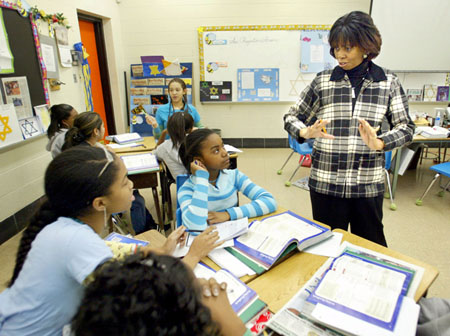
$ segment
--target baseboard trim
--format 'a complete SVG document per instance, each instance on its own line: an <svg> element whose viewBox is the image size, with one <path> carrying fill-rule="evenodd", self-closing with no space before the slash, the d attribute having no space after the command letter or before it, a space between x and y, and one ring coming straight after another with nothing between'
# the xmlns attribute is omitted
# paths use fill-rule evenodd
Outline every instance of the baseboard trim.
<svg viewBox="0 0 450 336"><path fill-rule="evenodd" d="M289 147L287 138L223 138L224 143L231 145L238 148L287 148Z"/></svg>

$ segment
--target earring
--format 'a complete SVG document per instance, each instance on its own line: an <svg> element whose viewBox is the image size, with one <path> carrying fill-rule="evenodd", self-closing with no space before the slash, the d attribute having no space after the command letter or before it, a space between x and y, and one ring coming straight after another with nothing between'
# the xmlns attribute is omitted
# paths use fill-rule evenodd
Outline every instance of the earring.
<svg viewBox="0 0 450 336"><path fill-rule="evenodd" d="M108 225L107 221L107 217L106 208L105 206L103 210L104 212L104 229L108 228L107 227L107 223Z"/></svg>
<svg viewBox="0 0 450 336"><path fill-rule="evenodd" d="M364 53L363 58L366 59L367 57L366 53L365 55Z"/></svg>

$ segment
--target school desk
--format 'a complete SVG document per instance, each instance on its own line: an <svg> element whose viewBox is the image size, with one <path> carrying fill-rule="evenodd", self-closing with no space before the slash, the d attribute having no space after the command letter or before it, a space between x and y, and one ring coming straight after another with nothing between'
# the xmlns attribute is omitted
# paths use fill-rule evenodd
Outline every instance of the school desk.
<svg viewBox="0 0 450 336"><path fill-rule="evenodd" d="M413 139L413 143L426 144L438 145L439 149L439 162L440 160L440 151L441 147L444 147L444 153L442 162L444 162L446 158L447 148L450 142L450 138L428 138L423 136L419 134L420 135L414 135ZM395 165L393 170L392 191L392 196L394 199L398 180L398 173L400 165L400 160L395 160ZM402 147L397 149L397 157L401 157L402 151Z"/></svg>
<svg viewBox="0 0 450 336"><path fill-rule="evenodd" d="M305 252L295 254L272 269L248 283L248 286L255 290L258 294L261 300L267 303L270 309L274 312L279 311L300 289L315 273L318 269L327 259L327 257L314 255ZM438 270L434 267L428 264L372 242L343 230L335 228L334 232L338 232L343 234L343 241L347 241L353 244L376 251L419 266L423 267L425 271L423 277L414 297L417 302L420 299L431 285L438 275Z"/></svg>

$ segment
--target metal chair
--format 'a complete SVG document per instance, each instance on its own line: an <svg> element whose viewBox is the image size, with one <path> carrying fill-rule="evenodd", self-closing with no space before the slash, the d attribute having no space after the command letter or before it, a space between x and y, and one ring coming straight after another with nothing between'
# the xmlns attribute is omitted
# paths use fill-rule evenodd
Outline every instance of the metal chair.
<svg viewBox="0 0 450 336"><path fill-rule="evenodd" d="M438 164L430 167L430 169L436 172L436 173L433 179L428 186L423 194L420 198L416 200L415 204L419 206L421 206L425 197L439 176L443 175L450 178L450 162L446 162L444 163ZM443 189L443 190L439 191L438 196L443 197L446 191L450 185L450 180L449 180Z"/></svg>
<svg viewBox="0 0 450 336"><path fill-rule="evenodd" d="M287 163L294 153L297 153L303 156L299 162L298 166L297 167L291 176L289 180L285 182L285 186L287 187L291 186L291 181L306 158L306 155L310 155L312 152L312 147L307 143L299 144L290 134L288 137L289 147L293 150L290 154L285 162L282 166L277 172L278 175L281 175L283 169Z"/></svg>
<svg viewBox="0 0 450 336"><path fill-rule="evenodd" d="M384 197L385 198L390 198L390 208L393 212L394 211L398 208L397 207L393 200L391 185L390 180L389 170L391 166L392 157L392 153L390 150L389 152L385 152L385 167L384 171L386 176L386 180L388 187L388 191L390 192L385 192Z"/></svg>

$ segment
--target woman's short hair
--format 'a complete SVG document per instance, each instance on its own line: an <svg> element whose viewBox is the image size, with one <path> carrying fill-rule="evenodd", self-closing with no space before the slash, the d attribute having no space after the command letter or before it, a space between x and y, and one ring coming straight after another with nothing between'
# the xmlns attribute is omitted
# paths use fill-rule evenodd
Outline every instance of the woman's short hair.
<svg viewBox="0 0 450 336"><path fill-rule="evenodd" d="M382 41L381 36L371 17L366 13L359 11L353 11L339 18L333 25L330 31L329 37L330 53L335 58L334 49L341 46L345 46L349 43L351 47L358 46L366 53L368 60L374 59L380 52Z"/></svg>

